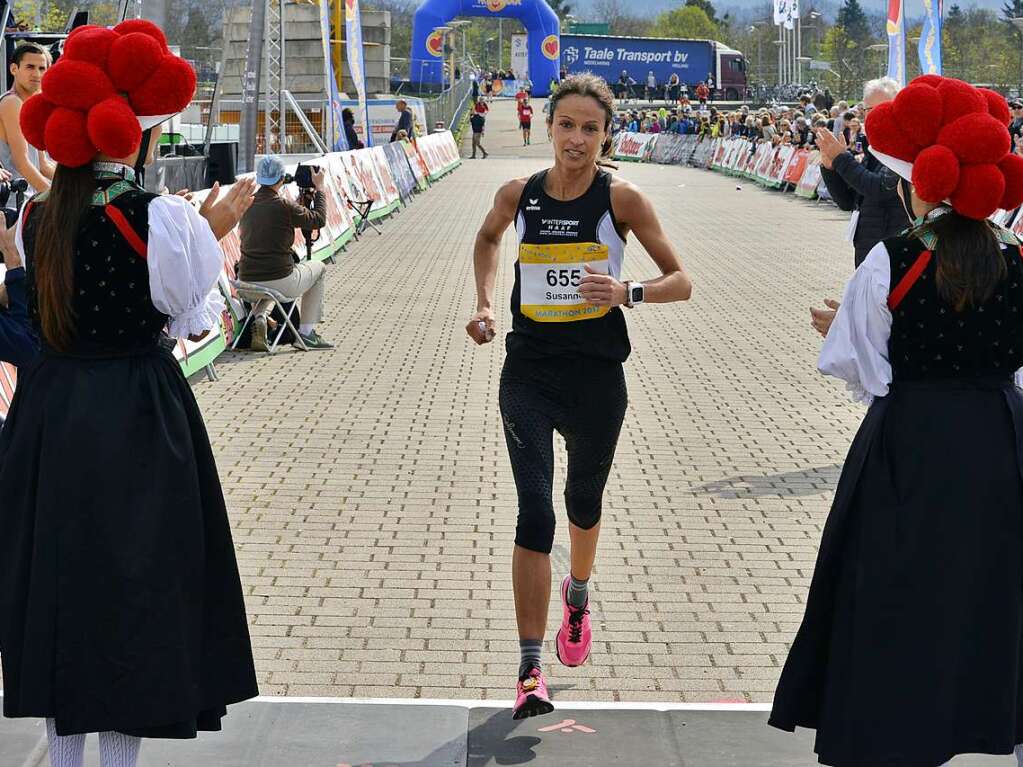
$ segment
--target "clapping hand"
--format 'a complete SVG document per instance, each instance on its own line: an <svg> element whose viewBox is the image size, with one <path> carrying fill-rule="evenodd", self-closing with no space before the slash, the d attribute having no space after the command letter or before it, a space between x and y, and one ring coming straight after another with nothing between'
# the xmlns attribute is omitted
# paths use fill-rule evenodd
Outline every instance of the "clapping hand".
<svg viewBox="0 0 1023 767"><path fill-rule="evenodd" d="M811 325L821 336L826 338L835 317L840 306L839 302L832 299L825 299L824 302L826 309L819 309L811 306Z"/></svg>
<svg viewBox="0 0 1023 767"><path fill-rule="evenodd" d="M821 153L821 160L824 167L830 170L833 162L836 158L848 149L848 145L843 134L837 138L829 129L822 127L817 129L816 134L818 147Z"/></svg>
<svg viewBox="0 0 1023 767"><path fill-rule="evenodd" d="M226 195L220 197L220 187L219 182L215 183L200 207L199 211L202 216L206 218L216 238L221 239L229 233L238 223L245 212L251 205L253 201L253 195L257 185L253 178L238 180Z"/></svg>

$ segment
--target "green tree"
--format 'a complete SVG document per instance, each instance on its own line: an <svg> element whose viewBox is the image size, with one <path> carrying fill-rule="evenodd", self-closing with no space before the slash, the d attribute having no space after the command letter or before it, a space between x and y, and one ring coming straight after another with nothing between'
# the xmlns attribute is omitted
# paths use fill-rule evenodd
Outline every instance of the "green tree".
<svg viewBox="0 0 1023 767"><path fill-rule="evenodd" d="M703 10L694 6L685 6L659 15L655 20L653 31L655 35L663 37L681 38L716 39L719 31L717 25L713 23Z"/></svg>
<svg viewBox="0 0 1023 767"><path fill-rule="evenodd" d="M685 7L695 7L704 11L710 21L716 25L720 24L716 14L716 10L710 0L685 0Z"/></svg>
<svg viewBox="0 0 1023 767"><path fill-rule="evenodd" d="M962 47L965 28L965 15L958 4L953 4L950 8L943 23L942 57L943 73L948 76L962 79L964 76Z"/></svg>
<svg viewBox="0 0 1023 767"><path fill-rule="evenodd" d="M547 0L547 3L555 13L559 19L564 20L565 16L572 13L574 6L565 0Z"/></svg>
<svg viewBox="0 0 1023 767"><path fill-rule="evenodd" d="M858 0L846 0L838 14L836 26L843 28L845 34L851 40L855 41L858 45L871 38L870 23Z"/></svg>

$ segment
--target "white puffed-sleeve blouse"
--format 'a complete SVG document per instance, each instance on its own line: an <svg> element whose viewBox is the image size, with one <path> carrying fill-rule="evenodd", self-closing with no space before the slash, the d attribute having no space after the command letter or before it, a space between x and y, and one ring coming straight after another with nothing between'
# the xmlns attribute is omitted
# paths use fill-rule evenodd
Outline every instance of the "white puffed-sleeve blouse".
<svg viewBox="0 0 1023 767"><path fill-rule="evenodd" d="M179 196L163 195L151 201L148 211L147 261L152 302L156 309L169 317L168 334L180 339L216 328L226 304L216 285L223 265L223 254L208 223L188 201ZM16 245L24 261L25 257L22 227L23 216L19 216L16 232Z"/></svg>

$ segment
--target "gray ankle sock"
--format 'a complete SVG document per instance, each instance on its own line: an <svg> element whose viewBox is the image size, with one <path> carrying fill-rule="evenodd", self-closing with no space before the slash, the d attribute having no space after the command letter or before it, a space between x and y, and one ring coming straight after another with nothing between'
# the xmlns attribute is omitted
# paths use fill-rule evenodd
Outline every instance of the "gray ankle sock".
<svg viewBox="0 0 1023 767"><path fill-rule="evenodd" d="M532 667L541 668L541 656L543 640L539 639L533 639L523 640L519 639L520 651L520 656L519 677L523 679Z"/></svg>
<svg viewBox="0 0 1023 767"><path fill-rule="evenodd" d="M577 580L574 576L570 575L567 593L567 600L568 604L574 607L579 608L586 607L588 596L587 585L588 587L588 580Z"/></svg>

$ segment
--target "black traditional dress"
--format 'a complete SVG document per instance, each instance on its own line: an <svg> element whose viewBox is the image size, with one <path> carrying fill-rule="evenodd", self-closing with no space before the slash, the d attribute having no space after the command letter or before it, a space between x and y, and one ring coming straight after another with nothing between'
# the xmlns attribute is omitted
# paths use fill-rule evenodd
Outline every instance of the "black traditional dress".
<svg viewBox="0 0 1023 767"><path fill-rule="evenodd" d="M165 327L179 337L214 327L222 302L214 291L221 256L209 226L184 199L152 196L135 185L128 169L117 175L99 173L94 201L76 237L73 304L77 338L69 353L45 349L36 361L23 368L8 420L0 435L0 653L3 670L5 717L54 717L59 735L112 730L144 737L193 738L198 730L218 730L227 705L257 695L245 609L222 490L201 413L174 357ZM30 281L31 310L38 323L32 280L36 228L45 197L26 206L19 225Z"/></svg>
<svg viewBox="0 0 1023 767"><path fill-rule="evenodd" d="M873 401L848 455L824 531L804 617L779 682L769 723L783 729L816 728L819 762L840 767L934 767L961 753L1009 754L1023 739L1023 397L1013 375L1023 364L1023 257L1013 234L1000 229L1007 276L986 303L959 313L940 298L935 283L935 244L907 234L878 244L852 279L821 354L821 371L845 378L851 390Z"/></svg>

